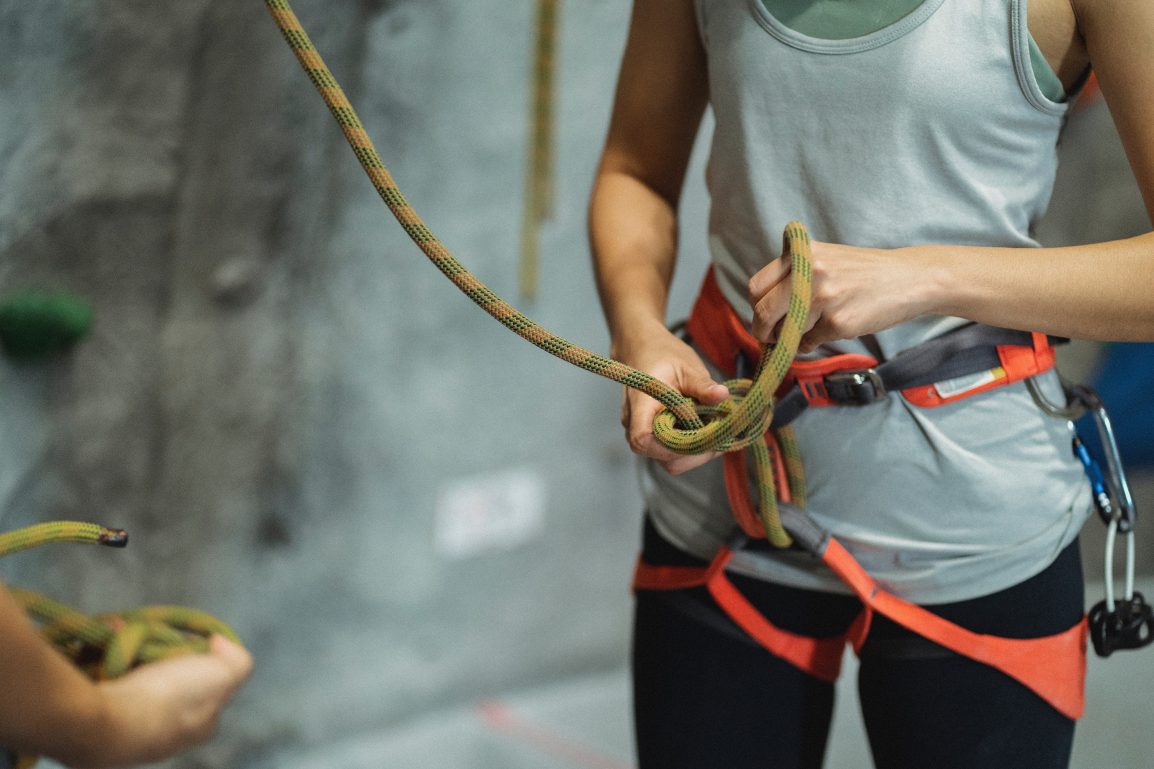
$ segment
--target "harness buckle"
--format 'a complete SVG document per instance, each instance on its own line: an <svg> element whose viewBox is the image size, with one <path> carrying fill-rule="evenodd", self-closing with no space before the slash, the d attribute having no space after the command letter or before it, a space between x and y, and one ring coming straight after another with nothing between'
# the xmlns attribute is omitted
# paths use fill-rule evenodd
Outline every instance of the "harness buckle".
<svg viewBox="0 0 1154 769"><path fill-rule="evenodd" d="M887 391L881 378L874 368L847 370L832 373L825 376L825 386L829 399L844 405L868 405L887 397Z"/></svg>
<svg viewBox="0 0 1154 769"><path fill-rule="evenodd" d="M876 359L868 355L844 354L808 361L794 361L790 369L790 378L786 380L788 385L796 385L810 406L858 405L868 405L884 398L887 392L883 382L875 367L879 364Z"/></svg>

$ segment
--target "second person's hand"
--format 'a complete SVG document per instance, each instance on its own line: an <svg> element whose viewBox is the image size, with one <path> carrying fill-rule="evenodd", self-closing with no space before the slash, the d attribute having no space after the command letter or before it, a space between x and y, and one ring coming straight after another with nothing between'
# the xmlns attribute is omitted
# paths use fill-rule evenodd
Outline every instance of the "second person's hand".
<svg viewBox="0 0 1154 769"><path fill-rule="evenodd" d="M241 646L217 634L210 639L209 652L202 654L189 654L145 665L123 677L100 683L98 688L103 696L104 714L100 742L79 765L86 769L134 764L160 760L205 741L214 734L222 711L251 673L253 662L250 654Z"/></svg>

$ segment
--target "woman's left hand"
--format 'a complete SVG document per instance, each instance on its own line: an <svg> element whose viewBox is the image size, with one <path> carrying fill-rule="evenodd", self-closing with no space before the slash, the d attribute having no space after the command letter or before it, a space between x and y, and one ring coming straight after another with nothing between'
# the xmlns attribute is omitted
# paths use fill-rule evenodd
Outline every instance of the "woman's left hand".
<svg viewBox="0 0 1154 769"><path fill-rule="evenodd" d="M934 271L924 257L925 252L916 248L874 249L811 241L811 261L813 270L812 303L799 351L810 352L823 343L875 333L930 311L929 291ZM753 313L752 334L763 343L773 343L788 309L791 286L790 260L779 257L757 272L749 282L749 295Z"/></svg>

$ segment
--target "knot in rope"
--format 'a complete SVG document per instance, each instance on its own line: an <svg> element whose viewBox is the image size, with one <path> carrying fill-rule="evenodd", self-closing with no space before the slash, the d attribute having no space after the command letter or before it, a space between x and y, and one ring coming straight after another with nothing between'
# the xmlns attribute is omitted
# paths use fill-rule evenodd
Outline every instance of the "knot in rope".
<svg viewBox="0 0 1154 769"><path fill-rule="evenodd" d="M786 377L803 335L811 301L812 281L808 232L800 222L792 222L785 228L782 258L790 258L792 279L789 307L776 344L764 346L754 379L732 379L724 383L730 391L730 397L716 406L694 404L696 421L679 420L679 414L667 405L655 418L653 432L658 441L674 452L685 454L737 451L748 447L768 430L773 417L774 395Z"/></svg>
<svg viewBox="0 0 1154 769"><path fill-rule="evenodd" d="M753 380L745 378L723 381L730 394L724 401L713 405L691 402L696 420L687 425L667 406L654 417L653 434L662 445L677 453L690 455L703 453L739 451L746 448L768 429L773 416L772 408L763 409L760 414L742 408L753 385Z"/></svg>

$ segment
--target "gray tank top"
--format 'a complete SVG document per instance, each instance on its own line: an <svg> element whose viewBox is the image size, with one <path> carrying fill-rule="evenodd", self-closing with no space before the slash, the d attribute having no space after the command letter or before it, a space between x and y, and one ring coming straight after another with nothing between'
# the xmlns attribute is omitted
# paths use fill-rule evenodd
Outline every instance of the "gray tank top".
<svg viewBox="0 0 1154 769"><path fill-rule="evenodd" d="M1025 0L928 0L898 22L861 37L832 41L805 36L778 23L760 0L697 0L698 25L707 53L715 132L706 176L710 197L709 248L723 294L748 321L747 280L769 260L779 256L783 226L793 218L805 222L815 239L884 249L926 243L1034 247L1032 228L1047 207L1056 169L1056 145L1067 107L1042 94L1030 66ZM1076 536L1090 509L1088 488L1070 449L1069 426L1042 414L1020 383L934 409L921 409L896 396L869 407L809 409L795 423L809 487L809 513L833 532L883 585L920 604L965 600L1008 587L1042 570ZM652 466L645 492L651 516L662 534L691 553L707 558L734 529L718 462L675 478ZM842 591L841 583L809 556L792 552L764 556L745 553L736 558L734 569L783 584ZM921 317L876 335L886 358L962 324L957 317ZM858 340L848 340L823 351L870 353ZM1051 398L1061 397L1055 375L1040 378Z"/></svg>

